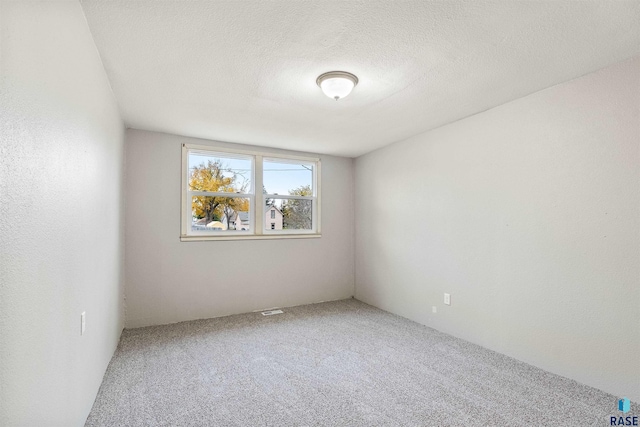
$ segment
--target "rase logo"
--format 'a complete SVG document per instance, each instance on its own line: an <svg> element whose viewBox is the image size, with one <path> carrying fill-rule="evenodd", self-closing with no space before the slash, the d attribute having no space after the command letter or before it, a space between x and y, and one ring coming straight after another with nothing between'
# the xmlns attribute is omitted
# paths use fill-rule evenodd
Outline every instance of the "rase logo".
<svg viewBox="0 0 640 427"><path fill-rule="evenodd" d="M638 416L610 416L610 426L638 426ZM625 414L630 411L630 400L626 398L623 398L618 401L617 409L621 412Z"/></svg>

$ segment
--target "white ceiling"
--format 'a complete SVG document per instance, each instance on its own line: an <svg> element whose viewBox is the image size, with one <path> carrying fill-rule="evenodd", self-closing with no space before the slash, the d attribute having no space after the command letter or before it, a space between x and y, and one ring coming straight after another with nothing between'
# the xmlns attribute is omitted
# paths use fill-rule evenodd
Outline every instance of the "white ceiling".
<svg viewBox="0 0 640 427"><path fill-rule="evenodd" d="M346 156L355 156L640 54L640 1L458 1L242 1L82 0L82 6L128 127L234 142ZM361 81L350 96L340 101L330 100L314 83L319 74L333 70L344 70L356 74Z"/></svg>

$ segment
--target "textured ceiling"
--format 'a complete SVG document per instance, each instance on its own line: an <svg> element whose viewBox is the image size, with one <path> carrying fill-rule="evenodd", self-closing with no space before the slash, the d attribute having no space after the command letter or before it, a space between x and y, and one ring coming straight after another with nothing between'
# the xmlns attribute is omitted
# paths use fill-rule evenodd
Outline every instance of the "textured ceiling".
<svg viewBox="0 0 640 427"><path fill-rule="evenodd" d="M356 157L369 151L640 54L640 1L403 1L136 1L86 0L81 2L127 127L233 142ZM329 70L344 70L356 74L361 81L350 96L337 102L326 97L314 83L318 75Z"/></svg>

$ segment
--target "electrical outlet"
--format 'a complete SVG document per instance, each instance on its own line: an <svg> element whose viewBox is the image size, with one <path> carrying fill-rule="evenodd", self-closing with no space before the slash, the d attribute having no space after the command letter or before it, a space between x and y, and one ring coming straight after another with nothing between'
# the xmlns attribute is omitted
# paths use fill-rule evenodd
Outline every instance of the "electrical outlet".
<svg viewBox="0 0 640 427"><path fill-rule="evenodd" d="M433 313L437 313L437 308L436 306L432 306L432 311Z"/></svg>
<svg viewBox="0 0 640 427"><path fill-rule="evenodd" d="M444 304L447 305L451 305L451 295L447 293L444 293Z"/></svg>
<svg viewBox="0 0 640 427"><path fill-rule="evenodd" d="M86 323L86 312L82 312L81 315L81 335L84 335Z"/></svg>

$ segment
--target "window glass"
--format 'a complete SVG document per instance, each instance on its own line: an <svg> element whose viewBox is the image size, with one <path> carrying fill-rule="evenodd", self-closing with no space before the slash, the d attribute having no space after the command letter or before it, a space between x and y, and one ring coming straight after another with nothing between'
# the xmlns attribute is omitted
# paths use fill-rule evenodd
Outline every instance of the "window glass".
<svg viewBox="0 0 640 427"><path fill-rule="evenodd" d="M200 196L192 196L191 201L192 220L191 223L191 231L200 232L239 231L246 231L250 230L250 199L242 197L222 197Z"/></svg>
<svg viewBox="0 0 640 427"><path fill-rule="evenodd" d="M275 218L275 227L266 227L277 230L312 230L312 225L313 217L312 213L313 201L309 199L293 199L277 198L266 201L266 210L274 206ZM270 220L265 223L272 224L274 220Z"/></svg>
<svg viewBox="0 0 640 427"><path fill-rule="evenodd" d="M308 195L313 196L313 164L304 162L286 161L278 159L264 159L263 168L263 181L264 191L268 194L287 195L302 191L309 193Z"/></svg>
<svg viewBox="0 0 640 427"><path fill-rule="evenodd" d="M252 161L251 157L245 157L229 155L218 155L215 153L208 153L190 152L188 157L189 177L189 191L225 192L236 193L250 193L252 190L251 184L252 168Z"/></svg>

